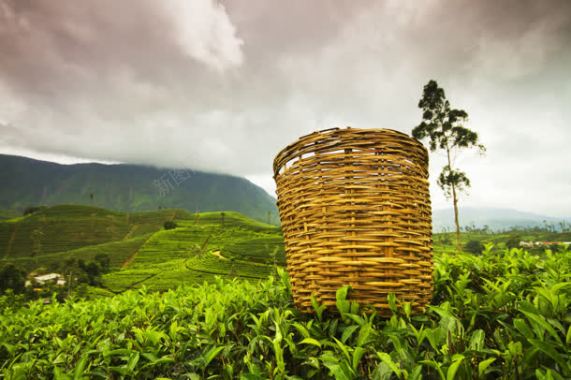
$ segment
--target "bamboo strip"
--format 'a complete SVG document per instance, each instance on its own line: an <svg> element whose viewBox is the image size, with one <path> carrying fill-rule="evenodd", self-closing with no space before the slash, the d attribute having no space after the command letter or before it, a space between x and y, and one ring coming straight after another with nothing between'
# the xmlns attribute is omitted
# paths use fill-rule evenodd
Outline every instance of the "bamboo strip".
<svg viewBox="0 0 571 380"><path fill-rule="evenodd" d="M304 136L278 153L274 161L274 177L277 185L278 205L286 247L287 268L290 276L295 306L304 311L311 312L311 295L330 308L334 308L336 289L344 285L351 285L353 290L349 298L375 307L383 314L388 314L387 294L394 293L401 299L411 302L414 312L420 312L430 302L432 291L432 259L431 208L428 184L428 152L419 142L400 132L386 129L359 129L348 128L320 131Z"/></svg>

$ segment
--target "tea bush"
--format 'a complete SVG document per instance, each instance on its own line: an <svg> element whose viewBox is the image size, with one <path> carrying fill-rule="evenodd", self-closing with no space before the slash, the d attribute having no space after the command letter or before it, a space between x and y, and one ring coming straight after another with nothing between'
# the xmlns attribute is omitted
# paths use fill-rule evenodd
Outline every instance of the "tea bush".
<svg viewBox="0 0 571 380"><path fill-rule="evenodd" d="M392 317L382 317L350 301L348 287L337 290L337 312L327 311L315 301L313 315L300 314L292 305L286 274L258 282L219 280L194 287L182 287L162 293L141 289L116 296L88 301L74 300L46 305L38 301L23 307L12 306L7 298L0 298L0 371L5 379L157 378L184 379L218 378L277 379L333 378L338 379L475 379L479 378L558 379L571 378L571 252L531 254L520 249L495 253L488 245L481 256L444 254L435 256L434 297L425 314L411 316L409 305L390 296Z"/></svg>

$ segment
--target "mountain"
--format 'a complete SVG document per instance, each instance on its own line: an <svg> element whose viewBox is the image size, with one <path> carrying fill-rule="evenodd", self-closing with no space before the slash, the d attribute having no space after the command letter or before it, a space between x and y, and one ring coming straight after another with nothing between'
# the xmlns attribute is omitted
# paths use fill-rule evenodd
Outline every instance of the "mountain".
<svg viewBox="0 0 571 380"><path fill-rule="evenodd" d="M22 211L27 207L39 205L82 204L121 211L137 211L156 210L160 208L182 208L193 212L200 211L232 210L263 221L278 222L277 210L274 199L261 188L243 178L233 176L189 170L165 169L144 166L120 164L111 165L95 163L64 165L17 156L0 155L0 209Z"/></svg>
<svg viewBox="0 0 571 380"><path fill-rule="evenodd" d="M552 225L558 228L560 222L571 223L571 218L559 218L542 215L510 209L498 208L475 208L468 207L460 209L460 222L461 226L474 226L480 228L486 226L493 230L497 230L508 229L512 227L544 227L546 223ZM445 229L454 230L454 215L452 207L446 209L433 210L433 232L440 232Z"/></svg>

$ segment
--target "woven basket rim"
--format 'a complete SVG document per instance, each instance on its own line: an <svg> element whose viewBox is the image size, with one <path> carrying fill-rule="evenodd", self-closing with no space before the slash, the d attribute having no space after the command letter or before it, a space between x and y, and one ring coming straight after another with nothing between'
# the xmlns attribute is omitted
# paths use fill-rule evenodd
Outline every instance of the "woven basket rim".
<svg viewBox="0 0 571 380"><path fill-rule="evenodd" d="M337 134L349 132L363 134L377 134L394 133L407 138L411 144L415 144L422 148L426 153L428 155L426 148L421 142L405 133L394 129L386 128L356 128L349 126L345 127L338 127L323 129L309 133L300 137L294 142L289 144L277 153L274 159L273 164L274 178L279 175L280 171L284 165L291 161L294 157L288 157L288 153L298 146L303 144L307 140L313 138L317 135L321 135L325 138L332 137Z"/></svg>

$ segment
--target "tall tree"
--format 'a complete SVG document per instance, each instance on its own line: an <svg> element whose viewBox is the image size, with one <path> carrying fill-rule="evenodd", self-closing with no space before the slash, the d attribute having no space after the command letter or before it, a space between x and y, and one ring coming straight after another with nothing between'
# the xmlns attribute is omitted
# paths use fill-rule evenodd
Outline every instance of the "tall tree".
<svg viewBox="0 0 571 380"><path fill-rule="evenodd" d="M478 134L465 127L468 116L466 111L459 109L452 109L443 89L439 87L436 81L430 80L424 87L422 97L417 106L423 110L422 122L412 130L413 137L419 140L428 139L430 151L442 150L446 153L447 162L439 176L437 183L448 199L452 198L454 211L454 219L456 230L456 241L457 249L460 250L460 231L458 205L459 193L470 187L470 181L466 174L455 167L454 158L458 151L462 149L477 148L482 154L486 149L478 140Z"/></svg>

